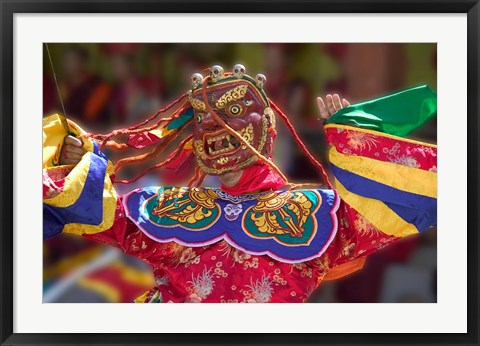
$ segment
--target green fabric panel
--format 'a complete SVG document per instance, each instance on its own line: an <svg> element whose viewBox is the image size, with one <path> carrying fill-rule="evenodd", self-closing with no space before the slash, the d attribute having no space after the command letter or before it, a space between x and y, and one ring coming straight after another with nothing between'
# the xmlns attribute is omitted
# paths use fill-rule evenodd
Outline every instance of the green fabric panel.
<svg viewBox="0 0 480 346"><path fill-rule="evenodd" d="M178 118L177 118L170 122L167 126L167 130L175 129L180 127L184 125L187 121L191 119L194 113L193 108L188 107Z"/></svg>
<svg viewBox="0 0 480 346"><path fill-rule="evenodd" d="M332 115L327 122L329 124L339 124L350 125L403 137L407 135L417 128L421 126L430 119L436 116L437 106L437 97L435 92L428 86L424 85L418 87L412 88L393 94L369 101L349 106L340 110Z"/></svg>

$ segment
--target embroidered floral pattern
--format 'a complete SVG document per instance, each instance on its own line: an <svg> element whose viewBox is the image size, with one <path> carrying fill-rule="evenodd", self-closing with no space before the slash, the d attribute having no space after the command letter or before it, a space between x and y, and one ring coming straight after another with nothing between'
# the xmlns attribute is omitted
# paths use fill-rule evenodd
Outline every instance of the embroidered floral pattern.
<svg viewBox="0 0 480 346"><path fill-rule="evenodd" d="M191 284L191 290L193 291L193 295L191 295L191 298L197 298L197 297L201 300L205 299L209 295L212 293L215 283L213 279L212 268L207 270L206 266L202 273L197 275L195 278L193 273L192 276L192 280L187 282L187 283Z"/></svg>
<svg viewBox="0 0 480 346"><path fill-rule="evenodd" d="M63 192L65 181L66 176L69 174L72 169L69 165L64 167L56 167L55 169L51 170L44 169L42 173L43 177L42 176L43 188L43 198L45 199L52 198Z"/></svg>
<svg viewBox="0 0 480 346"><path fill-rule="evenodd" d="M380 235L381 232L372 224L368 221L361 215L357 213L357 217L354 222L354 226L355 228L361 236L367 236L371 237Z"/></svg>
<svg viewBox="0 0 480 346"><path fill-rule="evenodd" d="M186 248L186 249L182 251L181 255L178 261L177 266L180 264L184 264L185 268L192 264L198 264L200 261L200 256L198 256L193 248Z"/></svg>
<svg viewBox="0 0 480 346"><path fill-rule="evenodd" d="M251 258L251 261L245 261L244 265L244 269L251 268L258 268L259 262L259 261L258 257L255 256Z"/></svg>
<svg viewBox="0 0 480 346"><path fill-rule="evenodd" d="M360 129L357 131L350 129L347 130L340 128L331 127L326 129L327 138L330 144L336 147L339 152L350 155L359 155L378 160L385 161L425 170L432 171L431 169L436 166L436 149L432 146L409 140L387 136L377 136L371 133L365 132Z"/></svg>
<svg viewBox="0 0 480 346"><path fill-rule="evenodd" d="M378 137L374 135L361 132L353 131L347 131L346 137L347 139L347 143L352 149L357 150L363 150L367 148L370 150L377 147L377 143L379 142Z"/></svg>
<svg viewBox="0 0 480 346"><path fill-rule="evenodd" d="M406 166L415 168L419 168L420 166L416 159L414 157L406 155L398 155L400 156L395 156L390 158L390 162Z"/></svg>
<svg viewBox="0 0 480 346"><path fill-rule="evenodd" d="M164 275L163 276L157 277L155 279L156 285L159 286L166 286L170 283L169 282L168 276Z"/></svg>
<svg viewBox="0 0 480 346"><path fill-rule="evenodd" d="M222 302L226 303L247 302L304 302L315 290L330 270L361 255L367 255L385 246L397 238L376 231L374 227L354 210L342 202L338 210L339 226L337 236L324 254L320 257L310 261L293 264L282 263L267 256L255 256L234 248L225 241L193 249L173 243L160 244L144 237L143 233L137 231L133 224L129 224L130 233L127 239L143 253L153 254L148 260L157 262L154 271L156 282L156 291L161 292L152 299L153 293L144 301L183 302ZM147 247L142 251L142 243ZM139 254L130 249L130 253Z"/></svg>
<svg viewBox="0 0 480 346"><path fill-rule="evenodd" d="M250 255L229 245L227 241L220 241L212 245L193 248L186 247L172 242L161 244L145 236L132 222L122 219L114 225L120 229L86 237L102 239L105 243L108 236L117 241L119 234L127 234L122 240L121 246L126 252L145 259L154 266L157 287L150 293L145 302L222 302L227 303L250 302L305 302L325 277L343 264L362 256L366 256L398 239L394 236L383 234L355 210L342 201L337 211L338 223L337 234L323 255L310 261L294 264L283 263L267 256ZM359 135L352 131L340 131L328 129L329 141L338 147L349 150L356 155L361 155L388 162L392 159L407 165L416 165L425 170L436 171L436 158L434 149L412 142L404 142L389 138ZM230 203L243 203L243 198L231 198ZM172 199L171 208L177 207ZM123 221L123 228L118 226ZM222 198L221 192L216 193Z"/></svg>
<svg viewBox="0 0 480 346"><path fill-rule="evenodd" d="M252 277L250 280L251 284L246 287L250 289L245 292L246 296L247 302L262 303L266 303L270 301L274 290L272 286L272 281L270 281L269 276L264 273L262 277L254 282Z"/></svg>

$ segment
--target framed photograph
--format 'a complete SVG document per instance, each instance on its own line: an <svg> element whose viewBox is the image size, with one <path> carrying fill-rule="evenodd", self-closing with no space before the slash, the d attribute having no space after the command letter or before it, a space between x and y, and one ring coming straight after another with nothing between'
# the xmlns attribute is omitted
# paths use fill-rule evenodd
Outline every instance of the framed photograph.
<svg viewBox="0 0 480 346"><path fill-rule="evenodd" d="M0 210L2 222L2 345L41 344L299 343L304 344L478 344L478 238L477 234L479 77L478 1L416 2L164 2L120 2L2 1L2 206ZM287 324L276 316L299 316Z"/></svg>

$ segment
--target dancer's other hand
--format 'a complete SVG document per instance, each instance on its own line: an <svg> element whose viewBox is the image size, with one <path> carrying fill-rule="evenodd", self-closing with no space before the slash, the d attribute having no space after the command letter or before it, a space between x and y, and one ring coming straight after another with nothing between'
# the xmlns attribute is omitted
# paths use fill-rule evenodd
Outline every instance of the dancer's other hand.
<svg viewBox="0 0 480 346"><path fill-rule="evenodd" d="M325 98L325 103L322 97L317 97L317 104L321 118L328 120L334 113L343 108L351 105L346 99L341 99L338 94L333 94L333 97L331 94L327 94Z"/></svg>

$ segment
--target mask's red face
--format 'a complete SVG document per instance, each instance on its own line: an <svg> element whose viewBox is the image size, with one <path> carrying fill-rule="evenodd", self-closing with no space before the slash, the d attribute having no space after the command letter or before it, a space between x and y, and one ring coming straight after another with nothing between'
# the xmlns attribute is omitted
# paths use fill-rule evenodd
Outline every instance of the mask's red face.
<svg viewBox="0 0 480 346"><path fill-rule="evenodd" d="M193 132L194 140L194 149L199 167L208 174L217 175L242 169L254 163L257 159L246 146L241 144L238 139L231 135L214 119L205 106L206 101L215 112L224 122L238 133L253 147L264 156L269 157L271 153L273 113L264 97L252 83L243 79L227 78L207 88L207 100L203 99L201 90L196 90L191 97L190 102L195 111Z"/></svg>

